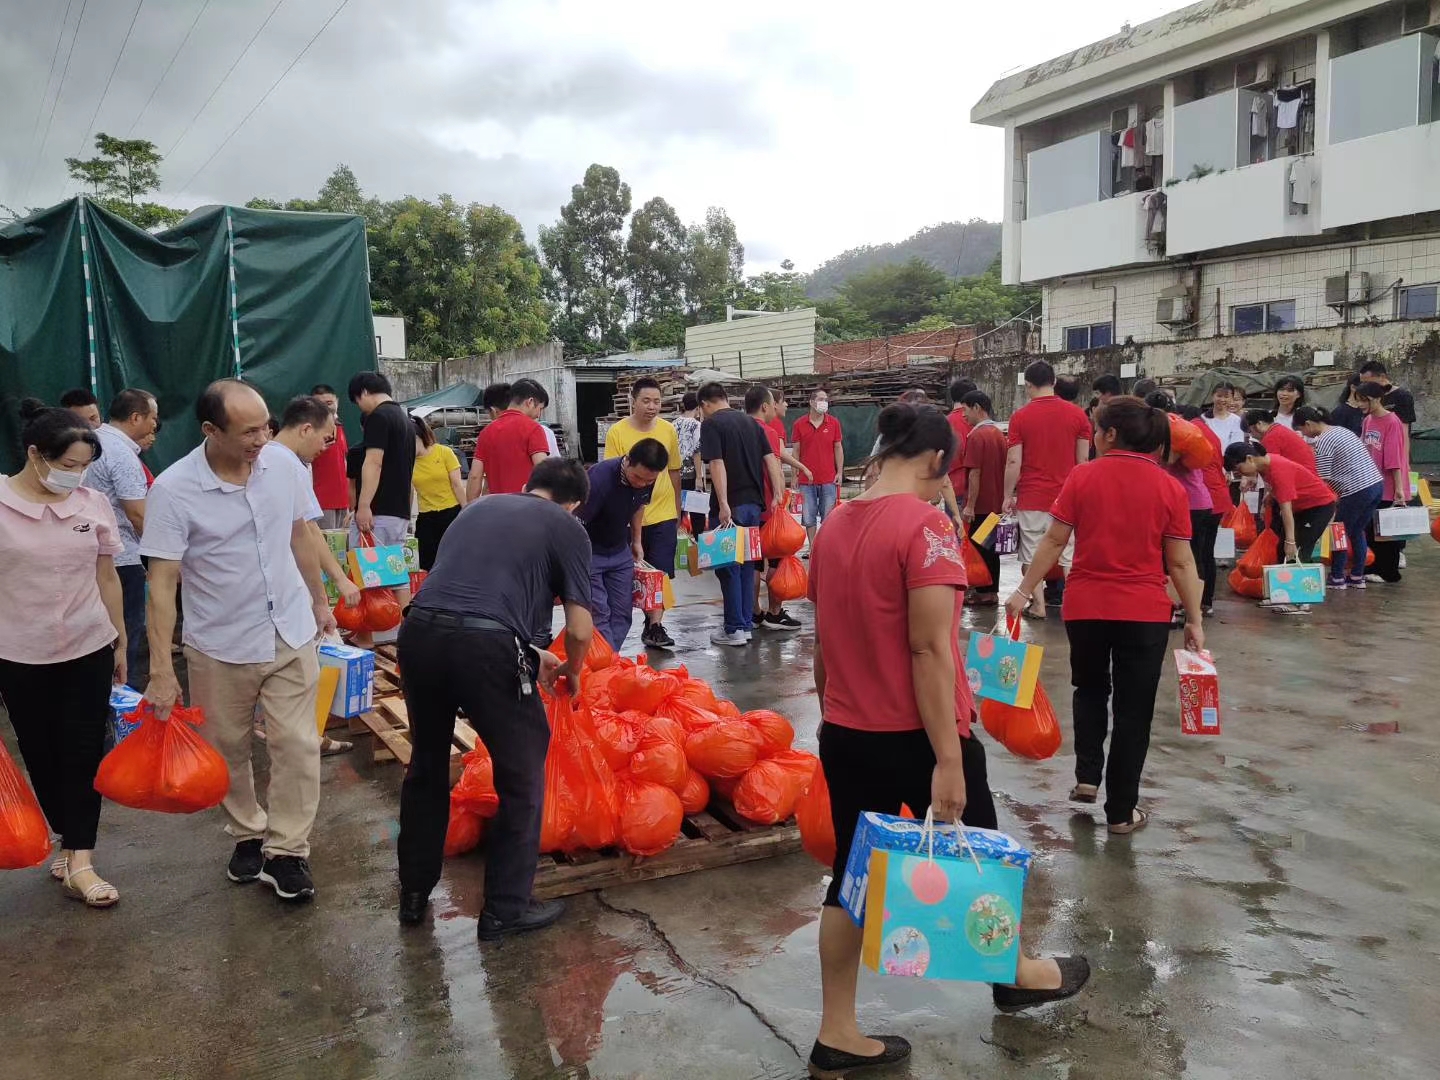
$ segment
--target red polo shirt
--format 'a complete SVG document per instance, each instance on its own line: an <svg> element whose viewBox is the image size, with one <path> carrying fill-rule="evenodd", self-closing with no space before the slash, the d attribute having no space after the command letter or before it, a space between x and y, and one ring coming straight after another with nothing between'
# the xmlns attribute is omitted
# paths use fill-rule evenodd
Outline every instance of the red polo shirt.
<svg viewBox="0 0 1440 1080"><path fill-rule="evenodd" d="M784 422L778 415L772 418L765 424L778 435L782 446L788 442L788 438Z"/></svg>
<svg viewBox="0 0 1440 1080"><path fill-rule="evenodd" d="M948 412L947 419L957 437L957 450L949 475L958 503L964 503L968 481L968 472L964 464L967 442L971 427L965 419L963 410L958 408Z"/></svg>
<svg viewBox="0 0 1440 1080"><path fill-rule="evenodd" d="M1150 622L1170 622L1171 604L1165 586L1164 546L1166 539L1191 540L1189 501L1182 485L1151 456L1121 451L1112 451L1072 470L1050 512L1056 520L1073 526L1075 546L1072 568L1068 576L1062 608L1063 619Z"/></svg>
<svg viewBox="0 0 1440 1080"><path fill-rule="evenodd" d="M312 465L313 489L321 510L347 510L349 506L349 490L346 472L347 441L343 427L337 423L335 442L316 457Z"/></svg>
<svg viewBox="0 0 1440 1080"><path fill-rule="evenodd" d="M1023 446L1021 469L1016 491L1018 511L1049 511L1070 473L1076 466L1076 443L1093 437L1091 421L1079 407L1054 395L1048 395L1033 400L1015 412L1008 425L1008 446Z"/></svg>
<svg viewBox="0 0 1440 1080"><path fill-rule="evenodd" d="M837 480L834 447L843 442L843 433L839 421L829 414L825 415L817 428L808 413L795 422L792 434L798 458L813 474L812 485L834 484Z"/></svg>
<svg viewBox="0 0 1440 1080"><path fill-rule="evenodd" d="M772 453L776 455L777 461L783 449L783 435L777 432L771 424L757 422L766 435ZM761 516L762 524L769 521L773 499L773 491L768 468L763 470L764 488L764 505Z"/></svg>
<svg viewBox="0 0 1440 1080"><path fill-rule="evenodd" d="M522 492L533 470L532 455L548 453L548 442L540 425L516 409L508 409L484 428L479 437L474 458L476 463L482 463L489 494L514 494Z"/></svg>
<svg viewBox="0 0 1440 1080"><path fill-rule="evenodd" d="M1313 450L1303 437L1277 423L1272 425L1260 441L1270 456L1281 456L1302 466L1315 476L1319 476L1317 461Z"/></svg>
<svg viewBox="0 0 1440 1080"><path fill-rule="evenodd" d="M1293 461L1274 452L1269 455L1269 470L1265 478L1277 503L1291 502L1293 511L1297 512L1333 504L1337 500L1334 491L1314 473Z"/></svg>

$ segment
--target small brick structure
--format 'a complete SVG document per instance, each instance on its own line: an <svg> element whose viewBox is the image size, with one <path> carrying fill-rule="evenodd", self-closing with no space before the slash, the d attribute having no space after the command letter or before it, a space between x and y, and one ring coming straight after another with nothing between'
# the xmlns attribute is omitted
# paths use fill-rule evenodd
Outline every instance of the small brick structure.
<svg viewBox="0 0 1440 1080"><path fill-rule="evenodd" d="M815 346L815 374L900 368L915 364L964 362L973 359L978 328L973 326L953 326L933 331L922 331L872 339L821 344Z"/></svg>

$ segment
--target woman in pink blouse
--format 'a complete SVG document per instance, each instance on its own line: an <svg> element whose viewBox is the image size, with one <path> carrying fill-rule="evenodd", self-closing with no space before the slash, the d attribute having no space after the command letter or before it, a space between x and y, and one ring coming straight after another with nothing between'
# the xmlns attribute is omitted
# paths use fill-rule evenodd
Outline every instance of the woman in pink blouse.
<svg viewBox="0 0 1440 1080"><path fill-rule="evenodd" d="M1383 384L1367 381L1360 384L1354 391L1354 397L1365 413L1362 428L1362 438L1383 478L1382 506L1403 507L1410 499L1408 430L1399 418L1383 404L1387 389ZM1373 519L1367 529L1371 549L1375 555L1373 574L1385 583L1397 583L1402 579L1400 560L1406 545L1404 541L1382 540L1375 539L1375 525Z"/></svg>
<svg viewBox="0 0 1440 1080"><path fill-rule="evenodd" d="M26 460L21 472L0 481L0 608L7 616L0 624L0 691L38 799L52 829L60 834L62 851L50 870L69 895L93 907L110 907L120 899L117 890L98 876L92 863L101 801L93 783L102 756L111 685L126 680L125 639L121 587L112 559L123 550L109 499L81 485L86 467L102 453L95 433L76 414L28 398L20 407Z"/></svg>

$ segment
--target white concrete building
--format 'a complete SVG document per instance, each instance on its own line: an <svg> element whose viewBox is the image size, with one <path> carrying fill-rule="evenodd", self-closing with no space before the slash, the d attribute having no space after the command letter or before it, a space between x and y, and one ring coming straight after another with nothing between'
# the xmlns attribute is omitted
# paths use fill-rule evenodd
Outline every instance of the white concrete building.
<svg viewBox="0 0 1440 1080"><path fill-rule="evenodd" d="M1224 357L1259 363L1295 330L1316 350L1339 347L1342 355L1415 339L1418 326L1383 325L1436 318L1440 277L1440 163L1439 0L1376 4L1368 0L1205 0L996 82L972 111L972 121L1005 128L1005 200L1002 267L1006 283L1039 282L1044 286L1044 348L1055 353L1126 343L1171 343L1179 361Z"/></svg>

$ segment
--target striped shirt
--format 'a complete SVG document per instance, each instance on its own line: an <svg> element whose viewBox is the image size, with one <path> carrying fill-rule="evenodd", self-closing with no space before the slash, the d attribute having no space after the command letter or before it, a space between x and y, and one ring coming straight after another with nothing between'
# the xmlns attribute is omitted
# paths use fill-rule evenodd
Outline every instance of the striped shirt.
<svg viewBox="0 0 1440 1080"><path fill-rule="evenodd" d="M1363 440L1345 427L1329 426L1312 443L1320 476L1331 484L1341 498L1383 482L1383 478Z"/></svg>

